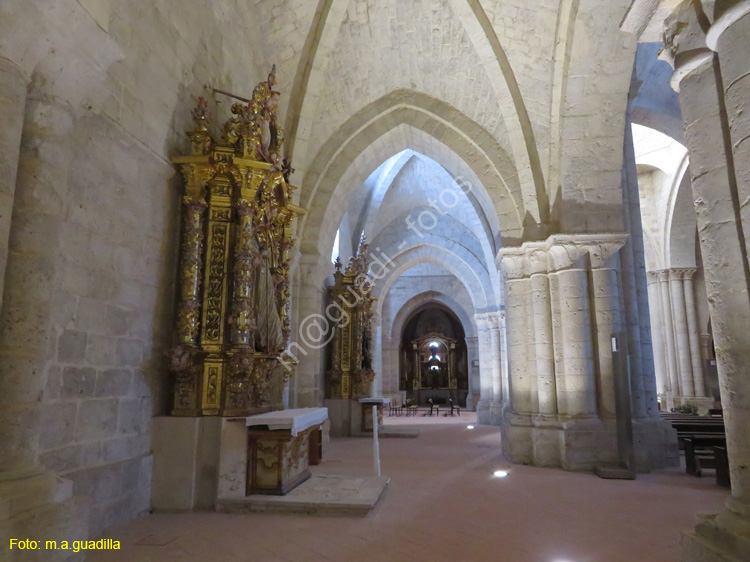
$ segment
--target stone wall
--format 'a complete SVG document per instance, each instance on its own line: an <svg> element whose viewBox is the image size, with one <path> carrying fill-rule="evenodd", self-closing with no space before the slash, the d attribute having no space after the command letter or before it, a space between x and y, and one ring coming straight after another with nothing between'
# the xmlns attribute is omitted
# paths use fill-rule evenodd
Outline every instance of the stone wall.
<svg viewBox="0 0 750 562"><path fill-rule="evenodd" d="M184 136L197 95L208 97L214 114L215 103L206 84L246 94L265 76L267 64L241 38L256 26L252 13L233 0L193 5L189 11L172 2L80 2L76 1L5 2L0 25L0 54L21 67L32 78L24 108L12 108L25 114L11 227L0 333L0 368L8 385L17 377L37 380L42 391L36 456L39 463L74 482L74 494L88 497L90 503L89 534L96 538L113 525L149 511L151 478L150 421L153 414L166 412L168 379L163 355L170 344L178 230L180 180L168 159L187 149ZM224 97L217 99L225 111L229 104Z"/></svg>

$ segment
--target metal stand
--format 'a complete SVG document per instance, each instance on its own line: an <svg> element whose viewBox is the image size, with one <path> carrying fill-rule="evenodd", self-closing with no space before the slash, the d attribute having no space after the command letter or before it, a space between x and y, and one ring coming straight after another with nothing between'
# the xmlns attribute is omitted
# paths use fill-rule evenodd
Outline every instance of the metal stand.
<svg viewBox="0 0 750 562"><path fill-rule="evenodd" d="M618 453L618 466L598 466L593 469L597 476L607 479L635 479L635 462L631 402L630 361L627 348L627 340L623 332L611 335L611 346L613 366Z"/></svg>

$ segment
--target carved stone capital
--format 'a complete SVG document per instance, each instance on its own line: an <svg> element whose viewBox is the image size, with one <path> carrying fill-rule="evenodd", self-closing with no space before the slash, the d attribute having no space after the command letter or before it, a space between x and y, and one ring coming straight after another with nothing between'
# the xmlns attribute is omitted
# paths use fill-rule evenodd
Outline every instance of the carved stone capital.
<svg viewBox="0 0 750 562"><path fill-rule="evenodd" d="M671 87L678 92L683 78L710 65L714 54L706 47L706 37L702 27L699 22L699 16L696 5L692 2L682 2L676 8L666 19L664 23L665 27L663 38L664 47L660 53L659 58L669 63L675 71L671 80Z"/></svg>
<svg viewBox="0 0 750 562"><path fill-rule="evenodd" d="M514 248L501 250L498 264L504 276L509 280L515 280L523 278L525 273L525 265L526 257L521 248Z"/></svg>
<svg viewBox="0 0 750 562"><path fill-rule="evenodd" d="M482 330L486 329L489 325L488 313L480 313L474 315L474 319L476 323L478 330Z"/></svg>
<svg viewBox="0 0 750 562"><path fill-rule="evenodd" d="M677 281L690 280L696 271L696 268L672 268L668 270L669 280L672 281Z"/></svg>
<svg viewBox="0 0 750 562"><path fill-rule="evenodd" d="M610 234L557 235L550 238L548 242L550 246L550 253L554 262L554 270L558 271L576 265L581 266L580 261L585 255L589 255L592 269L606 268L610 265L610 261L628 241L628 234L622 233Z"/></svg>
<svg viewBox="0 0 750 562"><path fill-rule="evenodd" d="M722 9L722 11L715 14L716 18L706 35L706 45L713 51L718 51L718 42L722 34L734 24L745 16L750 13L750 0L731 0L728 2L716 2L716 9Z"/></svg>
<svg viewBox="0 0 750 562"><path fill-rule="evenodd" d="M515 280L539 273L547 273L549 267L548 246L546 242L527 242L518 247L501 249L498 255L497 263L503 273L508 280Z"/></svg>
<svg viewBox="0 0 750 562"><path fill-rule="evenodd" d="M628 241L628 233L599 234L553 235L544 242L528 242L519 247L502 249L498 255L498 264L507 280L516 280L533 275L550 273L572 268L584 268L582 260L586 255L590 255L591 265L593 269L608 267L610 261Z"/></svg>
<svg viewBox="0 0 750 562"><path fill-rule="evenodd" d="M493 311L486 314L490 329L496 330L500 329L503 317L503 313L499 311Z"/></svg>

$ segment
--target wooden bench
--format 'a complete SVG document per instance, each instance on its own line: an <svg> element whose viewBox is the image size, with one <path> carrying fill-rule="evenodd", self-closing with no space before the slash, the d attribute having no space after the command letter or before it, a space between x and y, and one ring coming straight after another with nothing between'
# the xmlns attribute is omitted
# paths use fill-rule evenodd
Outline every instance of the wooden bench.
<svg viewBox="0 0 750 562"><path fill-rule="evenodd" d="M684 437L686 469L686 473L697 476L702 476L702 469L707 468L716 468L714 453L714 446L724 447L726 443L726 437L713 435L705 436L694 436Z"/></svg>
<svg viewBox="0 0 750 562"><path fill-rule="evenodd" d="M684 439L692 435L696 436L725 435L724 418L716 417L712 418L708 417L679 414L662 414L663 418L668 421L677 432L678 440L678 445L681 451L684 449Z"/></svg>
<svg viewBox="0 0 750 562"><path fill-rule="evenodd" d="M717 485L731 489L731 485L725 436L710 435L712 436L695 436L685 437L685 449L686 472L701 478L703 469L715 469L716 473L715 477Z"/></svg>

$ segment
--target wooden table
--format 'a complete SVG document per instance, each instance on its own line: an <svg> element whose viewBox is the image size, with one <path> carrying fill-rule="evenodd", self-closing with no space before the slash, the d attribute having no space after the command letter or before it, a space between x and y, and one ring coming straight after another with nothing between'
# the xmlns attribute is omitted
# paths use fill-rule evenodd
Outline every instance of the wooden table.
<svg viewBox="0 0 750 562"><path fill-rule="evenodd" d="M304 408L265 413L248 417L246 421L248 428L247 440L248 454L247 481L246 491L247 495L260 493L265 494L284 495L306 480L310 477L309 466L319 464L322 457L322 424L328 417L328 408Z"/></svg>

